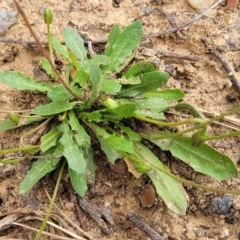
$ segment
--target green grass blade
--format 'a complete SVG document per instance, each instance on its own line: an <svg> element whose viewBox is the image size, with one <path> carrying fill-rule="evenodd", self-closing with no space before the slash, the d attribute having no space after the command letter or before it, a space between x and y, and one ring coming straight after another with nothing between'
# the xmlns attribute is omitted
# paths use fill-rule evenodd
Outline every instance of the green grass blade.
<svg viewBox="0 0 240 240"><path fill-rule="evenodd" d="M43 92L47 92L51 90L51 84L47 83L42 83L38 81L32 79L27 76L26 76L19 72L9 71L5 71L0 73L0 82L12 88L20 90L30 90Z"/></svg>

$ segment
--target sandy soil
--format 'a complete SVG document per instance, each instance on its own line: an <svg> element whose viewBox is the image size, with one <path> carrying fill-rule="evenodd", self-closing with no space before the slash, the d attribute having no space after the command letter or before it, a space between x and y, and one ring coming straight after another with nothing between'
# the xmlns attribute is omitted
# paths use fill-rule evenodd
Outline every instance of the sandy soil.
<svg viewBox="0 0 240 240"><path fill-rule="evenodd" d="M113 214L113 219L108 223L105 234L99 223L94 221L86 212L80 209L76 196L72 190L67 176L62 181L58 197L57 204L67 216L95 239L152 239L126 218L128 213L132 212L138 215L159 233L163 233L166 239L200 240L209 239L222 239L235 240L240 239L240 197L234 196L229 214L218 214L210 208L214 198L223 196L186 187L189 197L189 207L186 216L179 216L169 211L160 198L156 196L149 180L144 176L137 180L127 171L124 163L120 160L113 166L106 161L103 155L97 152L95 160L98 166L96 184L90 186L85 199L101 208L106 208ZM239 104L239 93L232 84L227 73L217 57L210 53L215 48L221 51L226 61L230 66L236 78L240 80L240 58L239 54L240 44L240 14L237 10L233 12L227 11L225 2L202 19L178 32L156 38L147 38L143 40L136 58L152 59L159 64L159 69L170 72L171 78L167 87L176 88L181 88L186 94L185 100L208 114L218 114ZM87 1L75 0L56 1L52 0L41 1L31 0L21 0L20 3L41 40L46 42L46 29L41 15L45 7L50 7L54 13L54 22L52 26L52 34L61 40L61 29L67 26L73 26L80 32L93 40L105 39L112 26L117 23L126 26L136 19L142 19L145 34L152 33L171 28L170 19L178 25L189 20L198 14L195 10L190 7L185 0L172 1L168 0L126 0L120 1L119 7L114 7L111 0L91 0ZM44 191L44 187L52 194L56 180L55 174L51 174L44 178L28 195L18 196L18 187L31 165L28 160L9 167L0 166L0 213L16 210L23 216L30 216L35 215L30 210L46 212L49 202ZM39 72L39 61L41 53L17 44L0 43L0 70L17 70L32 77L39 78L44 81L46 76ZM30 108L44 101L41 96L30 93L22 93L12 90L0 84L0 109L19 109ZM240 162L240 138L236 137L211 143L218 150L231 157L238 167ZM3 37L25 41L33 40L20 15L16 24L11 27ZM34 232L16 226L2 230L0 225L0 239L33 239ZM218 182L202 175L198 174L190 177L210 186L225 188L239 188L240 177L230 181ZM25 128L0 134L0 147L5 148L18 146L20 137ZM190 61L173 57L165 57L166 51L183 55L201 57L200 61ZM214 124L210 130L213 135L229 131L229 128ZM172 170L184 176L183 172L177 171L182 164L175 160L168 160ZM0 1L0 9L16 9L10 1ZM141 203L144 194L153 203L151 207L143 207ZM30 226L39 228L40 222L31 220L26 222ZM239 124L239 114L231 117ZM0 114L0 120L5 118L7 114ZM54 228L48 228L48 231L54 232ZM55 215L59 215L59 211L55 211ZM46 236L41 239L51 239ZM96 45L93 50L98 50ZM159 9L165 12L165 16ZM54 220L59 224L60 220Z"/></svg>

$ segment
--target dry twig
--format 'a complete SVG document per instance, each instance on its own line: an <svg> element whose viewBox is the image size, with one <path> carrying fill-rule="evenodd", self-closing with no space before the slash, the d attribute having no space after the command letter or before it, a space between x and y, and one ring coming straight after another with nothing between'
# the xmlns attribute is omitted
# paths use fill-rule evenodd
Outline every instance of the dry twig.
<svg viewBox="0 0 240 240"><path fill-rule="evenodd" d="M129 214L128 212L128 216L127 214L129 220L134 223L137 227L147 234L152 240L166 240L166 238L159 235L159 233L158 233L154 230L144 221L137 215L131 212Z"/></svg>
<svg viewBox="0 0 240 240"><path fill-rule="evenodd" d="M230 79L232 83L235 87L240 94L240 86L237 79L233 73L229 65L224 59L222 55L218 50L214 49L211 50L211 51L219 60L220 61L227 72Z"/></svg>
<svg viewBox="0 0 240 240"><path fill-rule="evenodd" d="M148 38L152 38L157 37L168 34L178 31L186 27L191 25L203 17L213 9L220 4L223 0L218 0L216 3L209 8L204 11L198 15L194 18L184 23L179 26L172 28L161 31L156 33L146 34L144 37Z"/></svg>

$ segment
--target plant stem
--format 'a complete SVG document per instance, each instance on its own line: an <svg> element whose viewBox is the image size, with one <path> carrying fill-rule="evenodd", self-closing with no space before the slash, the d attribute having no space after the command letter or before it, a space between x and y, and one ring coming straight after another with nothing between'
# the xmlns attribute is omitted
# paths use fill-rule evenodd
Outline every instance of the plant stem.
<svg viewBox="0 0 240 240"><path fill-rule="evenodd" d="M181 125L191 123L197 123L202 124L200 123L206 122L202 119L198 118L191 118L183 121L177 122L165 122L149 118L136 114L134 114L134 117L137 119L150 123L154 124L158 126L168 127L172 127Z"/></svg>
<svg viewBox="0 0 240 240"><path fill-rule="evenodd" d="M49 46L49 51L52 62L53 65L54 63L53 50L51 40L50 25L51 24L47 24L47 38Z"/></svg>
<svg viewBox="0 0 240 240"><path fill-rule="evenodd" d="M20 143L21 145L25 145L23 139L28 136L32 134L44 126L46 126L48 123L53 117L51 117L49 118L41 124L35 128L23 134L20 139Z"/></svg>
<svg viewBox="0 0 240 240"><path fill-rule="evenodd" d="M30 32L34 38L40 50L43 55L49 62L57 77L58 82L62 84L71 95L78 100L82 101L83 99L78 96L78 95L73 92L60 75L57 70L53 63L52 64L51 58L50 58L48 53L44 48L40 41L36 35L23 10L19 4L16 0L14 0L14 2L19 12L22 16Z"/></svg>
<svg viewBox="0 0 240 240"><path fill-rule="evenodd" d="M14 152L25 151L33 150L39 148L39 145L25 145L25 146L17 148L7 149L2 149L0 150L0 154L10 153Z"/></svg>
<svg viewBox="0 0 240 240"><path fill-rule="evenodd" d="M240 135L240 130L236 130L238 131L234 131L224 134L223 134L216 136L210 136L206 138L206 141L213 140L217 140L225 138L227 138Z"/></svg>
<svg viewBox="0 0 240 240"><path fill-rule="evenodd" d="M61 167L58 177L57 181L52 198L50 202L50 204L46 214L39 231L35 237L34 240L39 240L46 226L48 220L52 211L57 194L59 187L63 172L66 161L64 161Z"/></svg>

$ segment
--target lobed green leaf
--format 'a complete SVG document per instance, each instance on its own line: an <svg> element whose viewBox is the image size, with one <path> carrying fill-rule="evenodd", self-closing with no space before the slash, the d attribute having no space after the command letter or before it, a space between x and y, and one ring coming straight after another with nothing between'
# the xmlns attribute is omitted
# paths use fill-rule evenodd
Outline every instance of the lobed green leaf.
<svg viewBox="0 0 240 240"><path fill-rule="evenodd" d="M102 81L101 92L103 92L107 94L113 94L118 93L121 89L122 85L117 82L114 80L106 80L108 79Z"/></svg>
<svg viewBox="0 0 240 240"><path fill-rule="evenodd" d="M123 136L117 136L114 132L113 134L109 134L105 129L93 123L89 123L89 125L95 132L97 137L100 137L112 147L116 150L119 150L124 152L131 153L133 152L133 142L124 138Z"/></svg>
<svg viewBox="0 0 240 240"><path fill-rule="evenodd" d="M169 78L169 76L168 74L164 72L155 71L153 72L146 73L142 75L141 84L128 86L123 86L121 91L119 92L118 97L132 97L141 94L151 91L155 90L160 87L166 84Z"/></svg>
<svg viewBox="0 0 240 240"><path fill-rule="evenodd" d="M58 102L62 102L68 100L72 100L74 98L66 89L63 85L56 85L50 92L49 90L48 97L53 101ZM80 97L84 96L83 95L83 89L73 85L71 85L69 86L72 91Z"/></svg>
<svg viewBox="0 0 240 240"><path fill-rule="evenodd" d="M0 73L0 82L12 88L20 90L30 90L43 92L47 92L51 90L51 84L47 83L42 83L38 81L32 79L27 76L26 76L19 72L9 71L5 71Z"/></svg>
<svg viewBox="0 0 240 240"><path fill-rule="evenodd" d="M110 109L108 109L114 113L116 113L119 117L119 119L125 118L129 118L133 116L134 113L137 109L137 103L136 105L133 101L132 103L127 103L120 105L115 108Z"/></svg>
<svg viewBox="0 0 240 240"><path fill-rule="evenodd" d="M111 163L113 163L118 159L122 158L124 156L122 155L111 146L110 145L110 144L106 142L106 141L103 137L99 136L97 137L101 146L101 148L106 155L108 159Z"/></svg>
<svg viewBox="0 0 240 240"><path fill-rule="evenodd" d="M79 173L75 171L70 168L68 169L72 185L74 189L79 195L83 197L85 194L87 190L87 183L94 183L95 179L95 174L96 166L93 160L93 150L90 148L86 149L84 149L84 159L86 160L87 166L86 164L86 169L84 173Z"/></svg>
<svg viewBox="0 0 240 240"><path fill-rule="evenodd" d="M69 102L71 103L62 102L58 101L60 102L53 102L43 105L41 105L35 108L32 112L34 114L44 116L48 116L61 113L71 109L78 103L76 102Z"/></svg>
<svg viewBox="0 0 240 240"><path fill-rule="evenodd" d="M81 69L79 69L80 70L77 70L75 78L74 76L74 81L78 83L82 88L86 90L87 88L88 90L89 74L87 72Z"/></svg>
<svg viewBox="0 0 240 240"><path fill-rule="evenodd" d="M6 131L11 129L15 129L15 128L19 127L18 124L13 123L11 120L12 119L7 119L1 122L0 123L0 132L2 131Z"/></svg>
<svg viewBox="0 0 240 240"><path fill-rule="evenodd" d="M39 158L36 162L33 163L31 168L28 172L23 181L21 182L19 190L19 194L23 194L26 193L31 190L34 185L42 178L48 173L54 170L57 166L62 156L57 157L43 158ZM47 151L42 155L43 157L49 155L53 154L56 155L61 155L62 153L62 146L58 146L54 149L50 149Z"/></svg>
<svg viewBox="0 0 240 240"><path fill-rule="evenodd" d="M15 123L9 118L1 122L0 123L0 132L2 131L6 131L12 129L13 129L24 126L30 124L34 122L36 122L40 121L44 119L43 117L35 116L36 117L31 116L30 118L19 118L19 122L17 123Z"/></svg>
<svg viewBox="0 0 240 240"><path fill-rule="evenodd" d="M68 170L71 182L74 189L82 198L84 196L88 188L87 185L86 175L85 172L81 173L78 172L69 167Z"/></svg>
<svg viewBox="0 0 240 240"><path fill-rule="evenodd" d="M156 69L154 64L150 62L139 62L137 63L130 68L123 76L126 76L124 77L128 78L132 76L136 76L135 77L148 72L152 72Z"/></svg>
<svg viewBox="0 0 240 240"><path fill-rule="evenodd" d="M93 55L91 59L88 59L84 61L81 61L80 64L83 69L89 69L90 66L95 65L99 66L102 65L106 65L110 64L110 60L107 56L103 55L99 55L95 54L96 55Z"/></svg>
<svg viewBox="0 0 240 240"><path fill-rule="evenodd" d="M231 159L227 156L219 152L206 144L199 147L194 147L191 143L191 139L187 137L182 137L177 139L173 139L169 149L172 155L176 157L190 165L195 171L203 173L208 175L218 180L227 180L238 176L238 171L235 165Z"/></svg>
<svg viewBox="0 0 240 240"><path fill-rule="evenodd" d="M87 52L85 48L83 39L81 37L76 30L75 30L71 28L65 28L64 30L63 28L62 35L64 40L67 46L75 55L79 60L86 60L87 58Z"/></svg>
<svg viewBox="0 0 240 240"><path fill-rule="evenodd" d="M134 54L134 52L140 43L141 40L144 34L143 31L141 21L136 21L130 25L120 32L120 27L118 26L116 27L112 30L108 40L110 41L107 46L105 53L110 59L111 63L103 68L106 71L118 72L122 70L129 62L132 58Z"/></svg>
<svg viewBox="0 0 240 240"><path fill-rule="evenodd" d="M139 133L137 133L130 128L125 126L121 123L120 122L119 126L121 130L121 132L126 133L129 139L129 140L134 141L141 141L141 137L137 134Z"/></svg>
<svg viewBox="0 0 240 240"><path fill-rule="evenodd" d="M52 147L57 145L57 141L62 134L57 128L55 128L53 129L46 134L41 137L41 143L40 148L42 152L44 152L51 148Z"/></svg>
<svg viewBox="0 0 240 240"><path fill-rule="evenodd" d="M41 63L42 67L48 75L49 75L54 79L56 79L56 75L53 69L52 68L52 67L48 60L44 57L41 59Z"/></svg>
<svg viewBox="0 0 240 240"><path fill-rule="evenodd" d="M68 124L66 120L64 120L64 121L60 127L59 126L59 130L63 132L63 136L61 137L59 141L63 146L64 147L63 154L65 157L68 163L69 167L70 168L79 173L83 173L85 171L86 163L83 156L83 150L79 147L74 138L74 134L73 133L69 128Z"/></svg>
<svg viewBox="0 0 240 240"><path fill-rule="evenodd" d="M89 70L91 86L91 95L89 101L88 99L89 104L95 101L95 100L98 96L100 92L101 86L101 71L99 67L100 66L92 65Z"/></svg>
<svg viewBox="0 0 240 240"><path fill-rule="evenodd" d="M187 206L187 196L183 187L178 181L162 172L166 172L170 173L169 169L157 158L151 150L140 142L134 142L134 153L130 154L129 155L134 162L139 166L137 167L141 169L141 164L143 165L143 169L149 169L150 171L146 172L153 182L156 188L157 192L161 197L169 209L178 214L185 214Z"/></svg>
<svg viewBox="0 0 240 240"><path fill-rule="evenodd" d="M182 186L178 181L171 177L165 174L157 169L154 169L147 173L147 174L152 181L155 187L157 192L170 210L180 215L182 215L186 214L187 204L187 203L188 198Z"/></svg>
<svg viewBox="0 0 240 240"><path fill-rule="evenodd" d="M109 56L113 51L113 46L117 40L119 36L122 31L120 25L114 25L111 29L110 33L109 34L108 39L105 50L105 55Z"/></svg>
<svg viewBox="0 0 240 240"><path fill-rule="evenodd" d="M62 45L58 40L58 39L52 36L51 35L50 39L53 47L59 55L60 55L65 59L71 63L72 61L70 57L66 46Z"/></svg>
<svg viewBox="0 0 240 240"><path fill-rule="evenodd" d="M163 112L169 105L164 99L160 98L152 98L149 97L141 99L132 101L137 104L137 109L135 112L135 114L147 117L154 119L162 120L165 119L164 113Z"/></svg>
<svg viewBox="0 0 240 240"><path fill-rule="evenodd" d="M85 147L90 147L90 137L86 132L84 128L79 122L78 118L75 115L74 111L70 110L68 114L69 119L68 123L71 128L71 129L74 133L74 138L78 145L78 146Z"/></svg>
<svg viewBox="0 0 240 240"><path fill-rule="evenodd" d="M218 180L227 180L233 177L238 176L238 172L236 167L232 160L227 156L219 152L208 145L204 144L199 147L194 147L191 142L191 138L185 137L180 137L176 139L161 139L157 140L157 136L162 137L162 133L157 133L153 131L148 131L146 137L152 142L158 146L163 150L167 150L171 152L173 156L179 159L188 164L196 171L210 176ZM140 135L144 138L144 135Z"/></svg>
<svg viewBox="0 0 240 240"><path fill-rule="evenodd" d="M181 90L177 89L166 89L168 90L163 90L155 91L144 93L143 92L142 97L148 97L157 98L161 98L165 100L166 101L177 101L183 98L185 95Z"/></svg>

